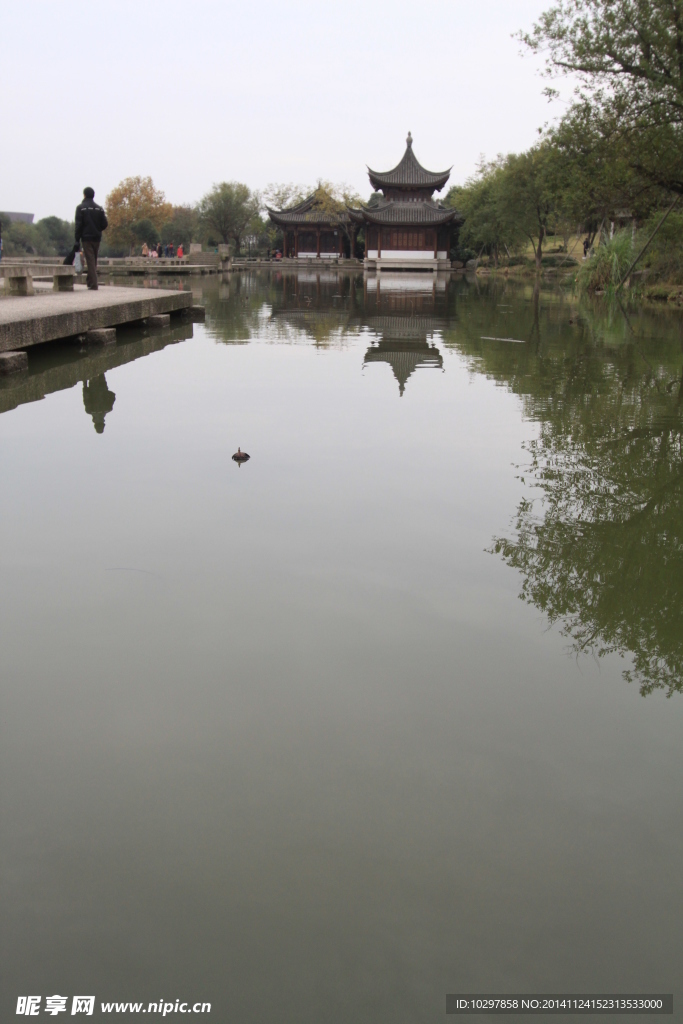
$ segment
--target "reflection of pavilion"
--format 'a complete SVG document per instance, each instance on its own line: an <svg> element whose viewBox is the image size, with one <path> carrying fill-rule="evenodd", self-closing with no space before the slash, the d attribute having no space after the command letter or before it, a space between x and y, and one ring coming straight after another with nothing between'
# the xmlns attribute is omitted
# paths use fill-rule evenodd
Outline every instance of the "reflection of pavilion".
<svg viewBox="0 0 683 1024"><path fill-rule="evenodd" d="M437 310L445 305L446 293L446 280L440 275L432 275L431 280L420 274L383 273L380 277L366 279L364 283L366 309L374 305L377 314L368 318L367 323L379 340L366 351L364 364L384 362L389 364L399 385L399 392L402 397L408 379L418 369L443 369L442 353L430 339L444 328L445 322L436 315Z"/></svg>
<svg viewBox="0 0 683 1024"><path fill-rule="evenodd" d="M380 340L369 348L365 355L364 364L384 362L389 364L399 385L399 393L402 397L408 379L418 369L443 369L443 356L435 344L428 342L428 337L433 335L440 325L435 318L424 316L381 316L370 319L369 326L378 335Z"/></svg>

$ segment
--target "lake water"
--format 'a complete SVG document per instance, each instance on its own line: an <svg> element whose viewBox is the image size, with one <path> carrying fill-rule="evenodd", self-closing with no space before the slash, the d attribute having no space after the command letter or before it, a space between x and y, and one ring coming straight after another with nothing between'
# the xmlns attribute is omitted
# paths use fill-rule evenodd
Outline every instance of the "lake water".
<svg viewBox="0 0 683 1024"><path fill-rule="evenodd" d="M101 1001L211 1002L210 1021L421 1022L444 1020L447 992L673 992L683 999L683 692L683 335L680 316L577 304L562 293L484 281L394 275L376 279L312 272L191 280L207 320L162 334L122 331L115 351L83 352L75 344L31 353L30 376L0 383L2 672L3 1020L13 1020L18 996L91 994ZM238 445L252 456L242 467L230 460Z"/></svg>

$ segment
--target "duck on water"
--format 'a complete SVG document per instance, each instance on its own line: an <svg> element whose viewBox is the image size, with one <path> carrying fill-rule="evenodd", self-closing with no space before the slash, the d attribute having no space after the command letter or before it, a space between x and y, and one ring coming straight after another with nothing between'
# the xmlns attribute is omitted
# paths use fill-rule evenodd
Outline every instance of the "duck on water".
<svg viewBox="0 0 683 1024"><path fill-rule="evenodd" d="M237 451L232 457L233 461L235 461L239 464L247 461L251 457L246 453L241 451L239 447Z"/></svg>

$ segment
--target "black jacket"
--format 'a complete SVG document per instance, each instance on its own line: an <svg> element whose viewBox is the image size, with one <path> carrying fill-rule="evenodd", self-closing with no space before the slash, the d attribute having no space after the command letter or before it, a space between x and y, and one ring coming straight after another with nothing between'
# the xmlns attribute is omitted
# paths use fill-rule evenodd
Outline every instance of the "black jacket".
<svg viewBox="0 0 683 1024"><path fill-rule="evenodd" d="M75 219L75 239L78 244L82 240L101 242L102 233L109 225L103 208L90 199L86 199L76 208Z"/></svg>

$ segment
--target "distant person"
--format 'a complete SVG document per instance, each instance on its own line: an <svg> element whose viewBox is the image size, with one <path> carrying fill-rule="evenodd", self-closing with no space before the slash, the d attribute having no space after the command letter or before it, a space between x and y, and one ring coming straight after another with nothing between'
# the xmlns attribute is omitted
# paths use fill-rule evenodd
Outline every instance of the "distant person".
<svg viewBox="0 0 683 1024"><path fill-rule="evenodd" d="M98 290L97 265L97 259L103 231L107 228L108 222L104 209L94 202L94 191L91 187L87 187L83 190L84 200L76 209L75 218L75 243L82 246L87 266L87 287L91 290Z"/></svg>
<svg viewBox="0 0 683 1024"><path fill-rule="evenodd" d="M142 257L148 257L149 255L149 248L146 242L143 242L141 253Z"/></svg>
<svg viewBox="0 0 683 1024"><path fill-rule="evenodd" d="M158 258L161 258L163 255L163 248L161 243L160 241L157 245L156 252Z"/></svg>
<svg viewBox="0 0 683 1024"><path fill-rule="evenodd" d="M184 248L182 243L180 243L178 247L177 252L176 254L177 258L183 258L184 256Z"/></svg>
<svg viewBox="0 0 683 1024"><path fill-rule="evenodd" d="M587 258L590 247L590 242L589 237L585 237L583 244L584 258L585 259Z"/></svg>
<svg viewBox="0 0 683 1024"><path fill-rule="evenodd" d="M173 242L170 242L168 248L168 253L169 257L174 258L175 254L175 247Z"/></svg>

